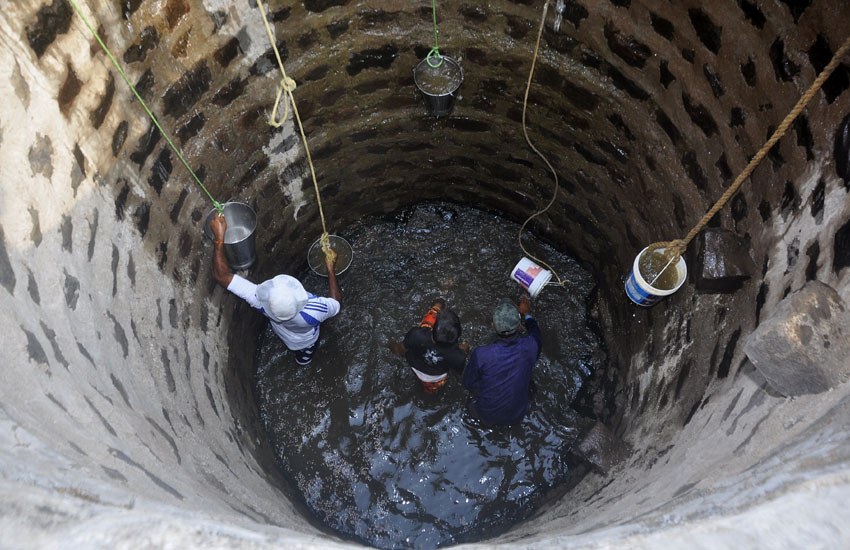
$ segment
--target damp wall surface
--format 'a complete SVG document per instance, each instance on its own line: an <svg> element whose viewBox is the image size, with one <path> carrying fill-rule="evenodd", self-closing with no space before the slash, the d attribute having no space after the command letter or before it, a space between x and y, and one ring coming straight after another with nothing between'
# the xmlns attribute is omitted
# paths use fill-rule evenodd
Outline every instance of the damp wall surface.
<svg viewBox="0 0 850 550"><path fill-rule="evenodd" d="M560 172L560 198L531 230L596 270L601 282L596 314L605 335L611 365L588 384L601 390L577 403L609 427L633 449L629 458L607 474L591 473L575 489L491 544L586 547L628 543L636 547L840 546L850 538L842 505L850 494L847 384L821 394L786 398L773 391L742 351L744 340L789 295L813 279L829 285L850 303L850 178L846 150L836 145L850 108L850 60L846 60L714 224L748 239L756 272L733 294L697 292L692 281L656 308L639 310L626 301L621 285L635 254L648 243L682 236L733 180L843 41L850 26L850 6L834 1L566 1L562 11L550 9L529 101L528 132ZM4 383L0 389L0 539L4 545L113 547L118 545L347 546L308 520L275 472L256 417L251 388L253 349L262 321L213 282L200 225L211 207L66 2L25 0L5 7L0 22L3 103L0 107L0 290ZM471 203L520 221L550 198L552 179L521 138L522 98L543 2L448 3L438 9L442 53L459 58L466 76L454 113L446 119L428 119L413 90L412 67L431 48L430 8L399 1L308 0L267 5L287 72L297 81L296 100L306 129L331 231L366 216L434 197ZM125 0L82 7L216 199L248 201L259 213L257 280L297 267L321 227L305 156L291 121L276 130L266 124L280 77L258 10L248 2Z"/></svg>

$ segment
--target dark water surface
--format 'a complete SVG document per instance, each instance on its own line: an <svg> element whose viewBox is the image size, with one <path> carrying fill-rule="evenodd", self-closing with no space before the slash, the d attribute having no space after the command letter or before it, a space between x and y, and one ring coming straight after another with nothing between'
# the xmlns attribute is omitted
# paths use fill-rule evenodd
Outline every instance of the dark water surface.
<svg viewBox="0 0 850 550"><path fill-rule="evenodd" d="M537 392L526 419L511 427L484 428L465 411L467 396L458 373L451 373L447 386L436 396L426 395L405 361L384 347L389 338L402 339L407 330L419 322L435 297L443 297L463 321L463 339L473 347L492 342L491 313L502 296L518 301L523 289L508 276L523 254L517 243L518 225L468 207L446 204L427 204L410 208L392 218L365 221L340 232L354 247L353 264L340 278L344 301L341 314L322 325L321 344L310 367L298 368L292 356L267 327L261 337L256 383L261 414L279 462L308 506L324 524L344 535L381 548L424 548L489 538L531 515L550 489L566 480L579 417L569 406L585 376L596 367L593 357L600 343L586 320L586 300L595 283L590 273L569 258L525 235L526 248L549 263L569 282L565 288L547 286L533 302L533 312L543 332L543 353L534 370ZM327 296L327 279L308 272L298 274L308 291Z"/></svg>

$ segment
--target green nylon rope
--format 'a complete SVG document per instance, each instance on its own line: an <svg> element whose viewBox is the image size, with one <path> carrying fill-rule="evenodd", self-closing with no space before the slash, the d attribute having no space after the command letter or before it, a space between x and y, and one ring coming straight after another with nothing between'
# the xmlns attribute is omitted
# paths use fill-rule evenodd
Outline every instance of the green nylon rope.
<svg viewBox="0 0 850 550"><path fill-rule="evenodd" d="M432 10L434 33L434 41L435 45L429 52L426 58L427 64L433 68L441 67L443 61L442 56L440 55L438 47L438 35L436 15L436 0L432 0ZM439 61L434 65L431 61L432 57L436 57Z"/></svg>
<svg viewBox="0 0 850 550"><path fill-rule="evenodd" d="M212 196L189 165L181 153L160 125L158 121L139 94L115 58L80 9L74 0L68 0L103 49L145 110L150 118L167 142L197 183L210 199L218 212L223 213L224 207L217 201Z"/></svg>

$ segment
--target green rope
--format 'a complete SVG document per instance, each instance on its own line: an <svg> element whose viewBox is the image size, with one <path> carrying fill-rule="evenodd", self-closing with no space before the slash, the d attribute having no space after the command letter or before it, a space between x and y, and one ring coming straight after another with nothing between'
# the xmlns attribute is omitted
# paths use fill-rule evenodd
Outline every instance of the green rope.
<svg viewBox="0 0 850 550"><path fill-rule="evenodd" d="M95 37L102 48L141 104L154 124L197 183L210 199L218 212L223 213L224 207L217 201L212 196L189 165L181 153L160 125L158 121L139 94L115 58L80 9L74 0L68 0L88 28Z"/></svg>
<svg viewBox="0 0 850 550"><path fill-rule="evenodd" d="M432 9L434 33L434 41L435 45L429 52L426 58L427 64L433 68L440 67L443 62L442 56L440 55L438 45L438 35L436 13L436 0L432 0ZM439 61L435 64L431 62L432 57L436 57Z"/></svg>

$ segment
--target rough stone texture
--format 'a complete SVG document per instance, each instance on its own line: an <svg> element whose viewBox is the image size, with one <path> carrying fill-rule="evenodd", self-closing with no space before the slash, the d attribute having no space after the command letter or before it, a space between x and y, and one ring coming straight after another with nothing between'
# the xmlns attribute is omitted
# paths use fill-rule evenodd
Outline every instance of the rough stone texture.
<svg viewBox="0 0 850 550"><path fill-rule="evenodd" d="M744 346L745 353L775 390L787 396L793 396L824 392L850 379L850 311L834 289L817 281L811 281L798 291L785 298L765 321L747 337Z"/></svg>
<svg viewBox="0 0 850 550"><path fill-rule="evenodd" d="M607 474L615 466L627 456L628 450L626 445L609 429L600 422L595 422L580 438L577 443L577 452L595 469L603 474Z"/></svg>
<svg viewBox="0 0 850 550"><path fill-rule="evenodd" d="M750 278L756 271L756 267L750 255L750 243L731 231L715 228L705 228L699 237L699 252L697 257L695 275L696 279L695 284L697 290L713 292L731 292L739 289L745 280Z"/></svg>
<svg viewBox="0 0 850 550"><path fill-rule="evenodd" d="M815 277L850 300L846 123L850 100L845 62L714 224L749 236L758 269L736 294L699 294L689 284L652 310L634 310L621 288L635 254L650 242L681 237L740 171L847 36L850 2L823 1L567 1L558 31L551 8L529 97L528 133L559 171L561 189L551 209L530 228L596 270L602 283L595 309L612 364L587 380L589 412L634 449L616 476L591 475L528 522L489 543L539 548L782 547L847 547L850 536L843 504L850 498L850 399L846 384L818 395L777 396L744 357L742 342L791 293ZM165 146L115 74L112 93L106 59L64 0L7 1L0 22L3 103L0 107L3 206L0 210L0 322L4 384L0 386L0 546L344 547L299 513L263 446L251 393L253 350L260 319L212 284L200 223L211 206L173 157L167 178ZM452 117L428 120L413 91L412 66L428 52L429 9L400 1L317 0L272 7L271 16L307 132L332 230L366 215L387 213L417 200L441 198L472 203L521 221L551 197L552 177L521 137L522 101L541 3L513 0L447 5L440 10L441 52L461 60L466 77ZM128 73L217 199L246 201L259 212L257 279L295 267L321 228L302 145L291 121L274 130L265 123L280 78L255 3L220 0L82 2L119 59L129 56Z"/></svg>

